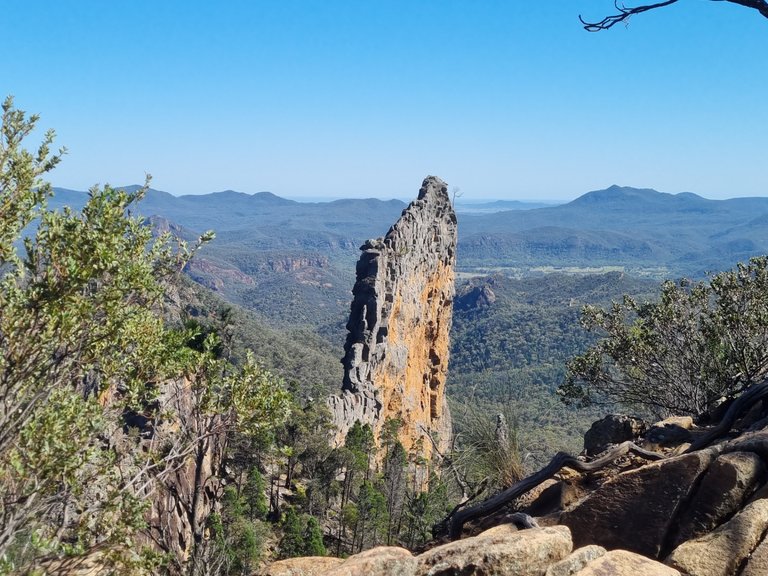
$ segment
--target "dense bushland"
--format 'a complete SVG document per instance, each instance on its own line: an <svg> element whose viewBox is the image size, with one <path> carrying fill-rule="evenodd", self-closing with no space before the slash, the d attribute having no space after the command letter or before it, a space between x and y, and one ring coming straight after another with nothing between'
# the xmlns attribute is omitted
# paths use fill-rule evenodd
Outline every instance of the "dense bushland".
<svg viewBox="0 0 768 576"><path fill-rule="evenodd" d="M146 510L156 488L183 463L200 455L215 435L227 440L233 433L245 438L259 435L279 424L288 414L288 395L281 382L247 358L237 370L222 356L215 333L202 337L195 329L165 321L175 310L166 300L184 264L209 235L191 249L165 235L155 239L141 220L128 215L129 206L140 199L146 188L128 192L106 187L92 189L83 211L45 209L51 188L40 178L60 161L61 155L50 152L54 134L49 131L36 151L27 151L21 143L34 129L38 118L15 109L10 98L4 102L0 146L0 436L0 572L23 571L61 557L93 555L116 571L135 574L174 563L158 550L140 546ZM186 410L179 411L179 394L184 394Z"/></svg>

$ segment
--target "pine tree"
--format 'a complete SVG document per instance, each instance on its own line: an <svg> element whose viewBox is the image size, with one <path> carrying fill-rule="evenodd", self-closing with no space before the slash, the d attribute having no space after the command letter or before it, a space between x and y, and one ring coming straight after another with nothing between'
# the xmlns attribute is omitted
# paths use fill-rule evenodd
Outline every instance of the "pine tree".
<svg viewBox="0 0 768 576"><path fill-rule="evenodd" d="M318 521L314 516L308 516L306 527L304 534L304 555L309 556L323 556L327 555L327 551L323 541L323 537L322 530Z"/></svg>

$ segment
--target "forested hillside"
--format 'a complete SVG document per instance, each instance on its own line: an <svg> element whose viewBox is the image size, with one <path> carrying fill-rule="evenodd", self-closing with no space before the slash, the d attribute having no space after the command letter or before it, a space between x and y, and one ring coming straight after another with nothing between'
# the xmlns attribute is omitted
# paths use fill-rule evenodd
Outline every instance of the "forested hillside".
<svg viewBox="0 0 768 576"><path fill-rule="evenodd" d="M545 266L572 267L620 266L631 272L659 278L682 276L704 277L706 273L730 268L736 263L767 252L768 198L736 198L728 200L709 200L692 193L668 194L646 189L612 186L604 190L590 192L567 204L523 212L511 211L482 216L466 215L461 222L460 264L465 269L490 268L522 273Z"/></svg>
<svg viewBox="0 0 768 576"><path fill-rule="evenodd" d="M542 461L558 450L580 452L583 433L598 415L595 411L576 411L563 405L554 393L565 377L566 362L593 342L596 335L586 332L580 325L581 309L586 304L609 305L612 300L621 300L623 294L634 294L640 301L654 299L659 288L655 281L634 278L622 272L590 275L551 274L540 278L512 279L499 275L469 281L459 286L455 303L448 393L454 402L454 414L459 432L465 407L478 407L485 414L502 413L516 422L519 431L521 448L532 453L537 461Z"/></svg>

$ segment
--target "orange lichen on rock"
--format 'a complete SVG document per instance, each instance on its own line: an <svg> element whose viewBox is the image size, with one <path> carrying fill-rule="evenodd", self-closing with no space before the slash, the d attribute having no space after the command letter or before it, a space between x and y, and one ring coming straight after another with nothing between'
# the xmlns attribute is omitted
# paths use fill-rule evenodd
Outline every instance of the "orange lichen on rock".
<svg viewBox="0 0 768 576"><path fill-rule="evenodd" d="M386 420L398 419L401 423L399 439L407 451L422 445L422 457L431 457L433 442L444 447L450 438L450 420L445 397L445 391L454 287L454 271L456 247L456 218L447 191L447 185L437 177L428 177L423 183L418 199L411 203L384 238L365 242L358 264L344 357L345 376L341 395L332 397L329 403L338 432L337 443L342 442L348 430L357 420L371 425L377 439Z"/></svg>

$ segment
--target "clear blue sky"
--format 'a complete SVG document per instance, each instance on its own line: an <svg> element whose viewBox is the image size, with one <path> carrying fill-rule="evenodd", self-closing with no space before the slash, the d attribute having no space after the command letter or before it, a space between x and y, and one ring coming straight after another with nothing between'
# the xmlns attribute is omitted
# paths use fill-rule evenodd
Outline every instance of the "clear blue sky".
<svg viewBox="0 0 768 576"><path fill-rule="evenodd" d="M70 153L50 177L55 185L82 190L97 182L118 185L141 182L146 171L154 176L153 187L179 195L233 189L250 193L265 190L284 196L410 197L426 174L435 174L462 190L464 201L482 198L567 200L614 183L673 192L692 191L711 198L768 195L768 21L752 10L721 2L690 0L634 18L630 25L594 35L581 30L578 13L598 19L612 10L612 0L281 0L203 1L3 0L0 9L0 95L14 94L19 108L42 114L41 127L53 127Z"/></svg>

